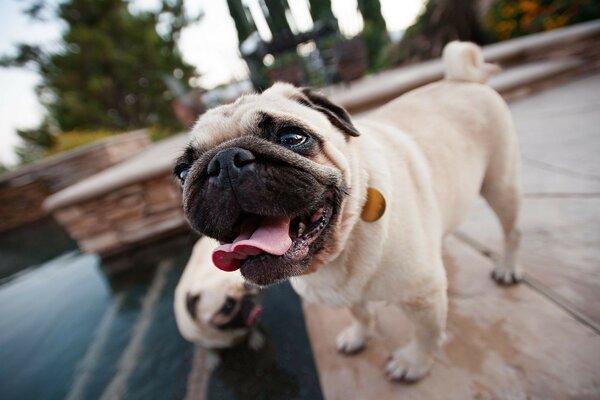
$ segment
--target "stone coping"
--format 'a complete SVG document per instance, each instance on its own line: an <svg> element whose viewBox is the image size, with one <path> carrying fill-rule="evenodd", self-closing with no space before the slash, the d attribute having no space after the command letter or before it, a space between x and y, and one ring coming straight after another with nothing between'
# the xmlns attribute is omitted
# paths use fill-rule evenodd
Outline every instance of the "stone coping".
<svg viewBox="0 0 600 400"><path fill-rule="evenodd" d="M527 63L521 66L510 68L500 74L494 76L489 80L489 85L497 91L501 93L556 75L558 75L564 72L573 70L584 65L583 61L577 58L563 58L565 59L543 61Z"/></svg>
<svg viewBox="0 0 600 400"><path fill-rule="evenodd" d="M108 144L112 144L134 140L139 136L142 135L146 136L148 133L146 129L137 130L113 136L60 153L34 162L20 167L15 170L6 172L0 176L0 184L7 181L26 175L32 172L44 169L61 163L66 160L81 156L86 153L91 152Z"/></svg>
<svg viewBox="0 0 600 400"><path fill-rule="evenodd" d="M49 212L96 197L122 187L168 173L172 169L174 160L179 156L187 144L188 140L188 134L181 133L152 145L140 154L60 191L47 198L43 206Z"/></svg>
<svg viewBox="0 0 600 400"><path fill-rule="evenodd" d="M394 98L407 91L443 77L443 66L440 58L398 69L385 71L375 75L366 77L349 85L338 85L322 90L332 97L334 101L342 105L350 112L363 111L372 106ZM499 62L520 57L532 51L558 46L600 34L600 21L592 21L563 28L531 35L486 46L483 49L485 60L491 62Z"/></svg>

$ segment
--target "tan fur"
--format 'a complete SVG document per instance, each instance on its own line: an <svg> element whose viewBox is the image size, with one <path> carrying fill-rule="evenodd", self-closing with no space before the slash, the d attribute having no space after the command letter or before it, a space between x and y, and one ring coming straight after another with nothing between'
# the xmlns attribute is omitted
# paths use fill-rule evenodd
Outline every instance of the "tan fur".
<svg viewBox="0 0 600 400"><path fill-rule="evenodd" d="M242 297L245 292L244 288L244 280L239 272L226 273L215 268L210 258L211 251L219 244L210 238L201 238L194 247L191 257L176 288L174 302L174 309L178 328L183 337L190 341L197 343L206 348L213 349L230 347L237 343L248 333L248 329L240 329L223 331L216 329L209 322L223 305L227 295L237 299ZM186 298L188 294L201 296L198 302L197 319L192 319L186 307Z"/></svg>
<svg viewBox="0 0 600 400"><path fill-rule="evenodd" d="M334 127L323 114L294 100L300 91L287 84L277 84L260 95L247 96L227 109L229 118L223 118L221 109L209 112L193 130L193 143L213 146L251 131L253 122L261 112L301 121L324 138L323 155L313 160L341 171L350 193L344 200L333 238L321 252L314 257L309 274L290 279L295 290L306 299L336 307L349 307L357 321L339 335L337 344L340 351L354 352L367 342L370 318L365 306L371 301L384 301L400 306L415 324L415 338L408 347L395 351L386 369L392 379L418 379L426 374L442 341L447 312L446 279L441 253L443 238L458 227L481 192L500 219L506 238L505 256L494 273L497 280L509 282L522 274L515 261L519 235L516 224L520 200L519 153L516 136L508 108L498 93L483 84L466 81L485 82L491 69L483 60L479 48L471 44L453 43L444 52L448 79L422 87L404 95L354 123L361 136L356 138L345 135ZM369 186L378 189L386 198L387 210L381 219L371 223L359 219ZM205 257L209 257L210 251L207 246Z"/></svg>
<svg viewBox="0 0 600 400"><path fill-rule="evenodd" d="M482 53L477 45L469 42L452 41L444 49L443 54L443 58L445 69L445 79L450 80L485 83L492 75L500 70L500 67L494 64L486 63L484 61Z"/></svg>

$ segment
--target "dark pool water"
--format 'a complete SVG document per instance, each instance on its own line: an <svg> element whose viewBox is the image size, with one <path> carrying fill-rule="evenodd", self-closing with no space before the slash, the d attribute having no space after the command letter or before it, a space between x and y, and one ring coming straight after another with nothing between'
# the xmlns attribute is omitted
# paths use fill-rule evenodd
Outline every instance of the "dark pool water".
<svg viewBox="0 0 600 400"><path fill-rule="evenodd" d="M130 272L108 275L106 269L114 269L111 264L105 264L95 255L82 253L63 243L57 245L38 237L33 246L24 250L5 238L0 238L0 262L6 272L0 281L0 399L181 399L188 395L195 347L180 337L176 327L172 307L173 291L190 253L194 241L182 236L115 262L119 267L130 266ZM202 398L211 399L318 399L322 397L298 297L287 284L267 289L264 294L265 312L260 326L270 339L264 350L257 353L240 348L224 352L222 364L209 376ZM43 253L50 258L42 262L30 254L36 247L54 245L59 256L46 248ZM24 269L14 263L26 264L28 259L31 265ZM27 236L35 238L37 230Z"/></svg>

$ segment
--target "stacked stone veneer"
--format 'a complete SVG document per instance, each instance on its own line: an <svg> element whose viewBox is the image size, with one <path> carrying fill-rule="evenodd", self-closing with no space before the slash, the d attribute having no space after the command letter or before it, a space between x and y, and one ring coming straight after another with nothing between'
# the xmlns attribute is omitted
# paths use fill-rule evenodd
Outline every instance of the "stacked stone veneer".
<svg viewBox="0 0 600 400"><path fill-rule="evenodd" d="M36 220L47 215L41 204L47 196L99 172L137 153L149 145L150 141L146 131L142 130L118 136L51 157L7 173L0 177L0 232L5 231Z"/></svg>
<svg viewBox="0 0 600 400"><path fill-rule="evenodd" d="M106 256L142 243L148 238L156 238L174 231L183 229L187 226L182 211L180 191L171 174L166 174L120 188L103 195L67 206L54 211L54 217L66 228L69 233L79 244L82 250Z"/></svg>
<svg viewBox="0 0 600 400"><path fill-rule="evenodd" d="M50 193L46 184L41 181L31 181L19 185L0 187L0 232L14 228L26 223L32 222L41 218L46 214L41 205L45 199Z"/></svg>

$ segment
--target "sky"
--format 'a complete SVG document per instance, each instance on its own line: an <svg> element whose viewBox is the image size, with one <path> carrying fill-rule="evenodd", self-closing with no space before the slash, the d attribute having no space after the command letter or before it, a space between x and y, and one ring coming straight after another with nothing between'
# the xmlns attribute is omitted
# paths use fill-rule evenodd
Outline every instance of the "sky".
<svg viewBox="0 0 600 400"><path fill-rule="evenodd" d="M233 21L230 17L225 0L186 0L187 11L193 15L203 8L204 16L199 22L187 27L182 33L179 46L185 60L196 68L200 76L198 84L206 88L210 88L235 79L244 79L247 75L246 66L239 56L237 37ZM0 68L0 162L6 165L14 165L17 161L13 148L18 144L16 128L31 128L37 126L44 116L44 109L37 99L34 89L41 79L36 72L13 68ZM22 12L28 3L22 0L0 0L0 55L13 54L16 43L27 43L53 47L60 39L62 27L57 20L49 20L43 23L30 21ZM424 0L380 0L382 11L388 28L391 32L402 30L411 24L421 9ZM338 19L342 33L349 37L357 34L362 28L362 20L357 11L356 0L332 0L332 10ZM290 8L299 31L309 30L312 26L307 0L289 0ZM258 5L258 0L242 0L249 6L259 31L263 37L270 37L268 29ZM156 6L157 0L132 0L131 7L135 9L149 9Z"/></svg>

